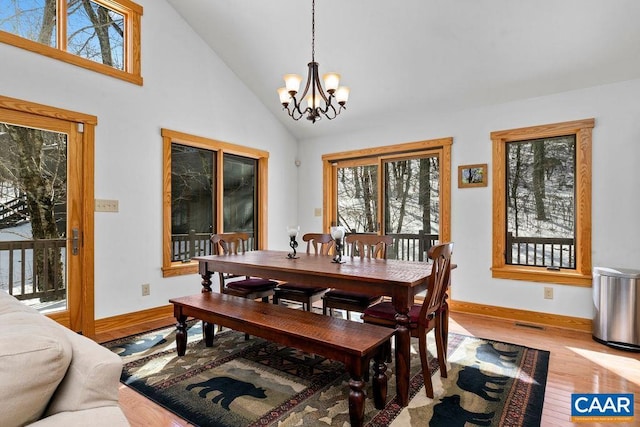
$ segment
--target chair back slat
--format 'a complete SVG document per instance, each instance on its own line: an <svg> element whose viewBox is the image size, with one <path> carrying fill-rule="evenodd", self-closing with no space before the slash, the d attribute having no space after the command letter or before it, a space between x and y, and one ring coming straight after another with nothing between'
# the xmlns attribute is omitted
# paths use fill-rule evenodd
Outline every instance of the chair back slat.
<svg viewBox="0 0 640 427"><path fill-rule="evenodd" d="M422 306L419 319L424 325L428 320L429 316L436 312L443 306L450 280L451 264L451 259L453 248L453 242L438 244L431 247L428 253L428 257L433 260L432 272L428 279L428 284L427 293Z"/></svg>
<svg viewBox="0 0 640 427"><path fill-rule="evenodd" d="M329 255L331 251L335 244L335 242L330 234L326 233L306 233L303 237L303 241L307 242L307 254L311 254L311 248L313 248L313 253L317 255Z"/></svg>
<svg viewBox="0 0 640 427"><path fill-rule="evenodd" d="M245 254L247 244L250 236L246 233L240 232L234 232L232 233L227 233L213 234L210 239L212 244L212 253L215 255ZM230 279L234 279L240 277L248 278L249 276L230 274L222 272L217 272L220 278L221 288Z"/></svg>
<svg viewBox="0 0 640 427"><path fill-rule="evenodd" d="M347 244L351 245L350 252L351 256L357 254L362 258L386 258L387 252L387 248L393 244L393 237L387 235L365 234L349 234L345 239Z"/></svg>
<svg viewBox="0 0 640 427"><path fill-rule="evenodd" d="M239 232L227 233L215 234L211 236L212 248L212 252L214 255L229 254L244 254L246 250L246 247L249 237L247 233Z"/></svg>

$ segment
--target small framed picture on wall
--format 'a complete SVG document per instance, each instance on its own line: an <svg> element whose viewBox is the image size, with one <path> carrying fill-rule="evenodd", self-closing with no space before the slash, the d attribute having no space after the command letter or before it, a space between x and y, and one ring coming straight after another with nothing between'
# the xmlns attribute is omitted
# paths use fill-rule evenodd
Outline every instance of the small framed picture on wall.
<svg viewBox="0 0 640 427"><path fill-rule="evenodd" d="M473 164L469 165L462 165L458 167L458 188L481 187L487 186L488 179L487 174L487 164Z"/></svg>

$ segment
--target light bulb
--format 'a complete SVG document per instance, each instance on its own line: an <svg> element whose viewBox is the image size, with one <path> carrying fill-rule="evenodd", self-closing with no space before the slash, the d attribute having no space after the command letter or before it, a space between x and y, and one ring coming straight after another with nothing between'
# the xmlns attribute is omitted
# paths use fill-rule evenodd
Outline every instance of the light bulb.
<svg viewBox="0 0 640 427"><path fill-rule="evenodd" d="M287 74L284 76L285 84L286 88L288 92L293 92L294 94L298 92L302 78L299 75L295 74Z"/></svg>
<svg viewBox="0 0 640 427"><path fill-rule="evenodd" d="M337 90L335 95L337 100L340 105L344 105L348 100L350 91L348 87L344 86L340 86Z"/></svg>

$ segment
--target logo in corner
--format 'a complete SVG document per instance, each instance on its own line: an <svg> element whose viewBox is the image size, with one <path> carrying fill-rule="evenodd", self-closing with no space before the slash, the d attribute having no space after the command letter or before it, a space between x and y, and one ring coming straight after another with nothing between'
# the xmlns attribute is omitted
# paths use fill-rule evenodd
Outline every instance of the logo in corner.
<svg viewBox="0 0 640 427"><path fill-rule="evenodd" d="M634 394L571 394L571 422L629 422L634 420Z"/></svg>

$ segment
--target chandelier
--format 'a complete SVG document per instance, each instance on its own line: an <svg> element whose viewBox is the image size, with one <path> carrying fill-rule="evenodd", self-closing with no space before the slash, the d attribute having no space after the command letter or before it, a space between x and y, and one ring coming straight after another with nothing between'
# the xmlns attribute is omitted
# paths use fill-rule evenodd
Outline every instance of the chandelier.
<svg viewBox="0 0 640 427"><path fill-rule="evenodd" d="M315 0L312 0L312 61L308 63L308 74L305 88L301 95L297 98L302 77L296 74L288 74L284 75L285 87L278 89L280 101L290 117L297 121L304 116L313 123L325 116L329 121L336 117L345 107L349 94L349 87L339 86L340 75L333 72L328 73L323 76L324 85L326 89L326 94L320 82L317 62L315 62ZM306 101L306 108L301 108L302 100ZM338 106L334 105L337 101Z"/></svg>

